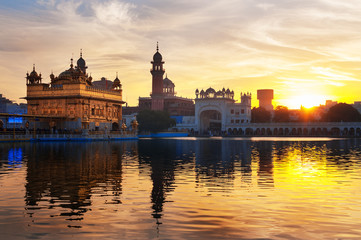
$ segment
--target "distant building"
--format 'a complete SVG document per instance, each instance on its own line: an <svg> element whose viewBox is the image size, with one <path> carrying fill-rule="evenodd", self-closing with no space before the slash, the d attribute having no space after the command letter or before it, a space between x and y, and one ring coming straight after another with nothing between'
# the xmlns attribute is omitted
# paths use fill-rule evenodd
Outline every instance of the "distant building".
<svg viewBox="0 0 361 240"><path fill-rule="evenodd" d="M2 96L4 95L0 94L0 113L20 114L26 114L27 112L27 104L22 103L18 104Z"/></svg>
<svg viewBox="0 0 361 240"><path fill-rule="evenodd" d="M123 117L125 115L133 115L138 113L139 112L139 108L138 106L134 106L130 107L128 106L126 106L122 108Z"/></svg>
<svg viewBox="0 0 361 240"><path fill-rule="evenodd" d="M361 113L361 101L355 101L354 104L352 104L353 107L358 110L359 113Z"/></svg>
<svg viewBox="0 0 361 240"><path fill-rule="evenodd" d="M100 78L102 79L96 81L92 81L92 86L100 89L112 90L113 85L113 81L109 80L104 77ZM116 75L116 78L118 78L118 75Z"/></svg>
<svg viewBox="0 0 361 240"><path fill-rule="evenodd" d="M327 110L332 107L336 105L337 105L338 102L337 101L327 100L326 99L325 106L325 107Z"/></svg>
<svg viewBox="0 0 361 240"><path fill-rule="evenodd" d="M8 99L2 96L2 94L0 94L0 112L3 113L7 113L7 104L11 104L13 102Z"/></svg>
<svg viewBox="0 0 361 240"><path fill-rule="evenodd" d="M273 89L260 89L258 90L257 91L257 98L259 101L259 107L261 107L267 110L268 111L272 112L273 110L272 99L273 101Z"/></svg>
<svg viewBox="0 0 361 240"><path fill-rule="evenodd" d="M27 104L22 103L18 104L6 98L1 94L0 95L0 113L17 114L21 115L27 113ZM20 116L11 116L5 117L7 116L3 116L1 117L0 118L0 130L2 130L5 128L20 128L24 127L26 120L26 119Z"/></svg>
<svg viewBox="0 0 361 240"><path fill-rule="evenodd" d="M176 96L175 88L175 84L167 77L163 79L165 71L163 67L164 62L160 53L157 44L157 50L153 57L152 65L152 69L150 71L152 75L152 92L149 97L139 97L139 110L146 109L166 111L172 116L190 116L194 115L194 103L192 99L185 98Z"/></svg>
<svg viewBox="0 0 361 240"><path fill-rule="evenodd" d="M34 65L32 73L26 75L27 83L27 94L26 99L28 103L28 114L48 117L46 121L41 122L38 127L48 128L75 129L88 129L93 130L102 129L104 130L109 129L118 130L120 126L122 118L122 86L118 77L112 82L108 82L110 87L104 88L96 84L97 86L93 85L91 76L86 73L87 66L81 54L76 66L73 65L73 59L71 59L70 68L61 73L56 77L53 73L50 75L51 83L42 83L42 75L37 73Z"/></svg>

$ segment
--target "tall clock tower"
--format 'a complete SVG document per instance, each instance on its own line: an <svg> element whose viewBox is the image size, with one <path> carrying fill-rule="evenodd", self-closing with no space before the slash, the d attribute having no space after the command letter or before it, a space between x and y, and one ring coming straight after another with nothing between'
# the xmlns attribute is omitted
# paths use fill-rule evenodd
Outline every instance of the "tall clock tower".
<svg viewBox="0 0 361 240"><path fill-rule="evenodd" d="M163 67L164 61L162 61L162 56L159 52L158 42L157 44L157 51L154 55L153 57L153 61L151 62L152 66L152 68L150 71L152 75L152 94L151 92L152 104L151 109L154 110L164 111L164 104L163 83L163 76L165 71Z"/></svg>

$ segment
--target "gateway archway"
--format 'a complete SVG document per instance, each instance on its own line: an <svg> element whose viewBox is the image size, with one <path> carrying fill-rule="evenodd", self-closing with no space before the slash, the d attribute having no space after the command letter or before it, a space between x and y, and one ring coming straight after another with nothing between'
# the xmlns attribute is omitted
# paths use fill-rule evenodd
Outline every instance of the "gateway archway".
<svg viewBox="0 0 361 240"><path fill-rule="evenodd" d="M200 132L203 134L208 134L219 135L221 134L222 126L222 113L216 110L205 110L200 113Z"/></svg>
<svg viewBox="0 0 361 240"><path fill-rule="evenodd" d="M117 122L113 122L112 125L112 131L118 131L119 129L119 124Z"/></svg>

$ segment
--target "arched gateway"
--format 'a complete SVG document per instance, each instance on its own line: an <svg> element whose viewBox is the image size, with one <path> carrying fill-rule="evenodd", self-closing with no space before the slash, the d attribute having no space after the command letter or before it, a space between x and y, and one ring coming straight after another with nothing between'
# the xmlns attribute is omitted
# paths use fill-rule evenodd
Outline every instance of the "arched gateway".
<svg viewBox="0 0 361 240"><path fill-rule="evenodd" d="M248 93L241 93L241 102L238 104L234 98L234 91L224 89L217 91L212 88L209 88L205 91L196 89L195 110L195 118L196 132L200 134L221 135L225 134L230 127L232 134L238 134L240 124L245 123L249 123L251 118L251 95Z"/></svg>
<svg viewBox="0 0 361 240"><path fill-rule="evenodd" d="M205 110L200 113L200 118L199 116L200 121L200 125L199 128L201 133L204 134L208 133L217 134L221 134L222 128L222 116L221 112L215 109L211 110Z"/></svg>

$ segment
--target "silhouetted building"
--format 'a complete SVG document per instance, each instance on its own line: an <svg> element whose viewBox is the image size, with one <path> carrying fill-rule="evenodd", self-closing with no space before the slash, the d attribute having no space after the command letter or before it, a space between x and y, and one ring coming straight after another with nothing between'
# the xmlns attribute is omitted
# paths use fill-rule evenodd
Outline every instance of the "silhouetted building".
<svg viewBox="0 0 361 240"><path fill-rule="evenodd" d="M273 111L273 107L272 102L274 94L273 93L273 89L260 89L258 90L257 91L257 98L259 101L259 107L261 107L267 110L268 111L272 112Z"/></svg>
<svg viewBox="0 0 361 240"><path fill-rule="evenodd" d="M27 112L27 104L22 103L18 104L8 99L1 94L0 95L0 113L20 114L26 114Z"/></svg>
<svg viewBox="0 0 361 240"><path fill-rule="evenodd" d="M352 104L353 107L358 110L359 113L361 113L361 101L354 101L354 104Z"/></svg>
<svg viewBox="0 0 361 240"><path fill-rule="evenodd" d="M148 109L155 110L166 111L172 116L190 116L194 115L194 103L192 99L185 98L176 96L175 88L175 84L167 77L163 79L165 71L163 67L164 62L160 53L157 44L157 50L153 57L152 65L152 69L150 71L152 75L152 92L149 97L139 97L139 110Z"/></svg>

